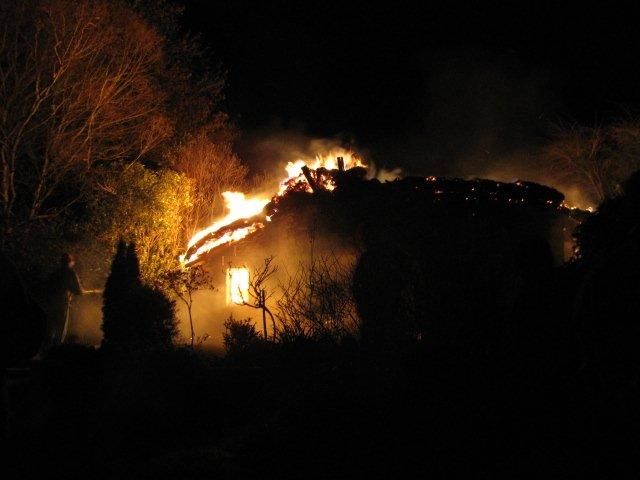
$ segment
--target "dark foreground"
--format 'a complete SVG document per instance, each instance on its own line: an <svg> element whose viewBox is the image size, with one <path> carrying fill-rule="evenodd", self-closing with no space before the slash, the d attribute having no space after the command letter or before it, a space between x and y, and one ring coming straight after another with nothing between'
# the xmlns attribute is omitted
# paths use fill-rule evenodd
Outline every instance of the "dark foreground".
<svg viewBox="0 0 640 480"><path fill-rule="evenodd" d="M7 469L12 478L29 478L41 472L49 478L351 478L413 477L412 471L449 476L464 473L477 477L537 475L570 476L632 465L639 426L637 389L620 390L620 385L607 385L586 369L578 375L567 375L572 367L556 357L536 358L535 367L516 353L494 356L451 350L434 352L416 349L390 365L371 360L352 342L337 346L318 342L265 349L259 353L262 367L234 366L183 351L118 365L98 351L74 345L66 346L16 376L29 377L28 385L13 390L20 402L10 425Z"/></svg>

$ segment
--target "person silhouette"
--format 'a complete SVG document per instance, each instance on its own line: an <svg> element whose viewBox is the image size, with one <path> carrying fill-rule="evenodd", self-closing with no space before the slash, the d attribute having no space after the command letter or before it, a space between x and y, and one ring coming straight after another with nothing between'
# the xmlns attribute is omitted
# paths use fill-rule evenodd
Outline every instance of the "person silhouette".
<svg viewBox="0 0 640 480"><path fill-rule="evenodd" d="M49 308L50 347L54 347L63 343L66 337L68 329L70 308L73 297L83 295L90 294L101 293L101 290L90 290L84 289L76 272L74 269L76 261L75 256L69 253L65 253L61 255L59 267L49 276L49 293L50 297Z"/></svg>

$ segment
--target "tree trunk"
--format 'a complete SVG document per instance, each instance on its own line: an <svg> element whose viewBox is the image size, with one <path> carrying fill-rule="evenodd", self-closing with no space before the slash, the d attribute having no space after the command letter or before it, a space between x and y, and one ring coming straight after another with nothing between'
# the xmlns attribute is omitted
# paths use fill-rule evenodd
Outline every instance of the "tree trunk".
<svg viewBox="0 0 640 480"><path fill-rule="evenodd" d="M195 348L194 347L194 338L195 336L193 323L192 316L191 306L189 306L188 309L188 313L190 326L191 336L191 349Z"/></svg>
<svg viewBox="0 0 640 480"><path fill-rule="evenodd" d="M267 340L268 336L267 337L266 316L266 310L265 299L266 295L264 290L260 290L260 304L262 312L263 330L264 335L264 339Z"/></svg>

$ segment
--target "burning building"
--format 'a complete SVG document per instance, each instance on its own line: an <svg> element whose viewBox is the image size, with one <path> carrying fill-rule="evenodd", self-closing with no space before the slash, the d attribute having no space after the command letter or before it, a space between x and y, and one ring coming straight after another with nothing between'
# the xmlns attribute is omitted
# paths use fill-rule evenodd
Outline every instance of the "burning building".
<svg viewBox="0 0 640 480"><path fill-rule="evenodd" d="M585 213L565 207L563 194L552 188L525 181L506 183L480 179L469 180L429 177L409 177L383 182L368 176L367 168L356 155L319 158L310 164L300 161L287 165L287 177L280 185L278 193L271 198L248 197L236 192L224 193L229 214L193 236L183 257L186 266L201 262L221 266L219 284L226 286L226 302L230 307L247 302L251 269L273 254L288 272L310 255L336 254L351 259L344 264L354 264L359 252L372 242L390 251L390 262L395 253L412 258L426 279L432 301L437 302L447 296L447 289L473 290L481 287L483 279L508 278L532 249L543 248L557 266L567 260L572 254L572 231Z"/></svg>

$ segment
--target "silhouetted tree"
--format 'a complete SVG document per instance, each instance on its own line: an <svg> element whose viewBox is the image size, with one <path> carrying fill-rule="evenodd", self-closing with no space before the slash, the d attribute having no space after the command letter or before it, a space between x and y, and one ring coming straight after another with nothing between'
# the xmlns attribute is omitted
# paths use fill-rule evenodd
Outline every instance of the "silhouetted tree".
<svg viewBox="0 0 640 480"><path fill-rule="evenodd" d="M126 252L126 269L128 276L133 285L134 284L140 283L141 279L140 264L136 251L135 243L131 242L127 247Z"/></svg>
<svg viewBox="0 0 640 480"><path fill-rule="evenodd" d="M175 315L175 303L171 300L161 291L146 285L141 285L130 292L127 296L127 316L129 317L128 332L131 336L126 339L128 345L155 348L170 348L177 333L177 327Z"/></svg>
<svg viewBox="0 0 640 480"><path fill-rule="evenodd" d="M103 321L102 328L104 335L104 344L118 343L126 328L121 325L125 321L126 303L127 292L133 287L138 286L136 280L132 281L127 268L127 247L125 241L119 241L111 267L111 271L106 283L103 298Z"/></svg>
<svg viewBox="0 0 640 480"><path fill-rule="evenodd" d="M106 347L120 349L130 349L142 347L169 347L177 332L174 303L158 290L143 284L140 279L139 261L133 244L126 245L122 240L118 245L104 293L102 329L104 333L103 343Z"/></svg>
<svg viewBox="0 0 640 480"><path fill-rule="evenodd" d="M608 125L586 126L575 123L556 125L551 140L542 151L542 159L548 173L561 182L569 182L578 186L593 200L600 202L621 192L621 183L640 166L638 153L640 152L640 121L633 119L627 119Z"/></svg>
<svg viewBox="0 0 640 480"><path fill-rule="evenodd" d="M223 343L228 357L234 360L245 360L251 355L256 353L256 348L263 344L263 341L253 322L249 318L237 320L231 315L224 321Z"/></svg>
<svg viewBox="0 0 640 480"><path fill-rule="evenodd" d="M309 260L300 262L297 269L280 287L281 293L278 299L275 314L280 326L279 336L281 340L286 341L305 338L310 339L330 339L337 341L359 333L360 323L351 289L352 285L353 264L349 261L341 260L336 253L316 255L311 254Z"/></svg>
<svg viewBox="0 0 640 480"><path fill-rule="evenodd" d="M640 325L638 321L640 308L640 172L636 172L623 186L623 194L605 201L596 212L579 227L576 234L577 246L577 267L582 277L576 299L576 318L583 326L583 333L587 342L588 363L598 371L599 377L617 384L606 386L607 390L618 388L628 389L631 385L635 385L640 375L640 354L637 347L640 340Z"/></svg>
<svg viewBox="0 0 640 480"><path fill-rule="evenodd" d="M278 267L273 264L274 256L265 258L263 265L255 269L253 274L249 279L248 298L242 298L242 305L257 309L262 312L263 329L264 340L268 339L267 338L266 316L268 315L271 320L273 328L273 339L275 340L277 334L277 330L274 316L266 302L275 294L273 290L269 291L267 285L270 278L277 273Z"/></svg>

